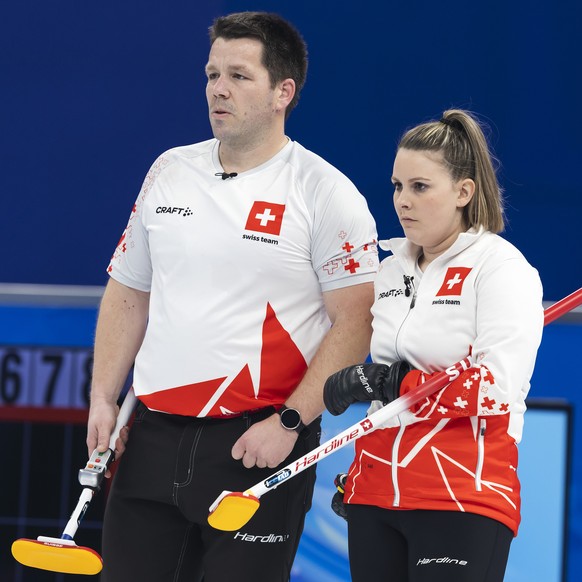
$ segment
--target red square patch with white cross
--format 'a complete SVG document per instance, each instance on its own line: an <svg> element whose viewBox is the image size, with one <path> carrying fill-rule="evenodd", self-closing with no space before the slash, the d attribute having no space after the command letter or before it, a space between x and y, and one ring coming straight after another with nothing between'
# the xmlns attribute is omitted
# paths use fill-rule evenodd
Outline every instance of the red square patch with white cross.
<svg viewBox="0 0 582 582"><path fill-rule="evenodd" d="M285 209L285 205L272 203L263 201L255 201L249 213L245 228L247 230L274 235L279 235L281 230L283 216Z"/></svg>
<svg viewBox="0 0 582 582"><path fill-rule="evenodd" d="M466 278L472 269L473 268L459 267L449 267L446 274L442 285L437 294L437 296L453 296L455 295L460 296L462 291L463 284Z"/></svg>

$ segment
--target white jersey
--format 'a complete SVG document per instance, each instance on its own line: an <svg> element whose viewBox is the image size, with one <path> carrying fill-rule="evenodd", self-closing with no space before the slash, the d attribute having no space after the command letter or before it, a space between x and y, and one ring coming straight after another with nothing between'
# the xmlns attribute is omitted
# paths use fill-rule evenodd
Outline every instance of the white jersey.
<svg viewBox="0 0 582 582"><path fill-rule="evenodd" d="M151 293L149 319L145 338L134 364L134 386L137 396L151 409L191 416L222 416L284 402L298 384L330 325L321 293L373 280L378 266L375 224L362 195L340 171L291 140L277 155L263 165L225 180L215 174L222 172L218 156L218 141L213 139L201 143L172 149L158 158L147 175L125 231L108 268L110 276L126 286Z"/></svg>

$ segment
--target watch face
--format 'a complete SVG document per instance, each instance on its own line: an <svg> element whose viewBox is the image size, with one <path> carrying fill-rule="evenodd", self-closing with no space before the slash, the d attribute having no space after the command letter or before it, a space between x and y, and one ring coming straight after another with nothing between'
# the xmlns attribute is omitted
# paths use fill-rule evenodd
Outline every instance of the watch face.
<svg viewBox="0 0 582 582"><path fill-rule="evenodd" d="M285 408L281 413L281 422L284 427L290 430L294 430L300 425L301 419L300 414L297 410L289 408Z"/></svg>

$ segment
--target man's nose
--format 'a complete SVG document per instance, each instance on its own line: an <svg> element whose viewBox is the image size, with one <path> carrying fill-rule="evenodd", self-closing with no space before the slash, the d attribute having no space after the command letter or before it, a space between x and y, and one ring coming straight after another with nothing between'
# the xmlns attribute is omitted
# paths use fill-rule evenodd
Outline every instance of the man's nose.
<svg viewBox="0 0 582 582"><path fill-rule="evenodd" d="M215 81L212 86L212 92L215 97L229 97L229 89L227 80L221 74Z"/></svg>

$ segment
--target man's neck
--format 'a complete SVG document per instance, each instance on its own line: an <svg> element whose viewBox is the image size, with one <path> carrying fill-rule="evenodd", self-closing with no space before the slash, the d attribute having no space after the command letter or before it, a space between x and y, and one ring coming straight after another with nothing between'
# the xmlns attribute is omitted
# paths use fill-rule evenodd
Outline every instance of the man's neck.
<svg viewBox="0 0 582 582"><path fill-rule="evenodd" d="M220 162L225 172L232 172L241 173L257 167L265 163L271 159L281 151L290 140L282 133L271 140L243 148L236 145L220 142L219 149L219 154Z"/></svg>

